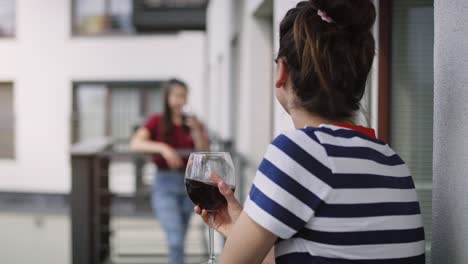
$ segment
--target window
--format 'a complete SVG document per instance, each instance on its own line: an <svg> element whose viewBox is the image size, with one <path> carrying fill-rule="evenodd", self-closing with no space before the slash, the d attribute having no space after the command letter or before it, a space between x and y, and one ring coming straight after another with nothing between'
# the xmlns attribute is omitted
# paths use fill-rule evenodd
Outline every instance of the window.
<svg viewBox="0 0 468 264"><path fill-rule="evenodd" d="M72 31L73 35L116 35L140 33L148 33L172 31L187 30L203 30L205 27L207 0L72 0Z"/></svg>
<svg viewBox="0 0 468 264"><path fill-rule="evenodd" d="M434 26L434 5L433 0L393 0L391 8L391 35L389 105L389 140L391 145L402 157L408 163L415 181L416 186L421 204L427 242L429 246L431 240L432 188L432 158L433 136L433 93L434 81L433 64ZM430 252L426 256L430 258Z"/></svg>
<svg viewBox="0 0 468 264"><path fill-rule="evenodd" d="M73 134L73 142L99 137L109 137L116 140L128 141L134 130L152 113L162 111L162 95L159 82L87 82L75 84L74 93L74 103L72 128Z"/></svg>
<svg viewBox="0 0 468 264"><path fill-rule="evenodd" d="M14 125L15 127L14 106L13 87L12 83L0 83L0 159L15 159L15 134Z"/></svg>
<svg viewBox="0 0 468 264"><path fill-rule="evenodd" d="M132 23L132 0L75 0L73 3L73 33L80 35L94 35L103 34L126 33L130 33L134 31Z"/></svg>
<svg viewBox="0 0 468 264"><path fill-rule="evenodd" d="M15 35L15 1L13 0L0 0L0 37L10 37Z"/></svg>

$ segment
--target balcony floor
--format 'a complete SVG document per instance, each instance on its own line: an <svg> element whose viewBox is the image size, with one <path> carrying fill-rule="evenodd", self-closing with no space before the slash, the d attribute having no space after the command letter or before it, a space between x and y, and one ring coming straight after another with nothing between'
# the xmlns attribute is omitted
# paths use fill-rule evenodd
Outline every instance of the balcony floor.
<svg viewBox="0 0 468 264"><path fill-rule="evenodd" d="M29 210L24 206L5 208L5 201L0 206L0 254L3 264L28 264L32 263L57 264L71 263L70 222L68 211L66 208L58 210L32 208ZM113 232L111 239L111 263L123 264L128 263L138 264L149 263L155 264L162 263L167 263L167 250L164 235L157 220L147 213L131 215L127 214L113 217L111 225ZM186 241L186 263L199 263L206 259L206 246L204 242L205 229L199 217L192 217L192 219Z"/></svg>

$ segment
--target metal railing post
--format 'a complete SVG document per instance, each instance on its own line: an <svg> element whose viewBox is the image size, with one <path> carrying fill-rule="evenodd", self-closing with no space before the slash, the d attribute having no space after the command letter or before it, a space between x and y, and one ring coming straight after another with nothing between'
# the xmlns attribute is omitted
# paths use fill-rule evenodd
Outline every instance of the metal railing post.
<svg viewBox="0 0 468 264"><path fill-rule="evenodd" d="M110 249L109 245L110 229L110 195L108 182L109 170L109 157L100 154L110 146L110 141L105 139L89 142L82 142L73 146L71 152L71 165L72 183L70 204L71 210L71 222L72 264L97 264L104 263L109 257Z"/></svg>

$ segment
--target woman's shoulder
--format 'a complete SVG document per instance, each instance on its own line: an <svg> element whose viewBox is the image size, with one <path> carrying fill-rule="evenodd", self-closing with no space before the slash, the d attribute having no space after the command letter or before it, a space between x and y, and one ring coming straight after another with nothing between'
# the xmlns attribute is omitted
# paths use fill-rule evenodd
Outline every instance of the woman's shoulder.
<svg viewBox="0 0 468 264"><path fill-rule="evenodd" d="M309 160L311 156L327 165L327 153L325 148L322 143L319 139L316 134L317 128L310 128L305 128L288 130L283 132L276 137L272 142L269 149L273 148L275 152L279 151L288 155L291 159L296 160Z"/></svg>
<svg viewBox="0 0 468 264"><path fill-rule="evenodd" d="M380 140L375 136L375 132L373 129L362 126L354 126L332 125L324 125L326 124L315 127L307 127L303 130L312 131L317 135L317 137L321 140L328 144L327 142L332 139L338 140L341 144L342 142L348 140L357 140L355 139L363 140L367 142L384 146L388 144L381 140Z"/></svg>
<svg viewBox="0 0 468 264"><path fill-rule="evenodd" d="M149 118L156 119L161 119L162 117L162 113L156 112L155 113L151 113L148 118L151 119Z"/></svg>
<svg viewBox="0 0 468 264"><path fill-rule="evenodd" d="M273 141L273 142L284 141L289 142L286 144L296 144L300 146L307 143L312 141L316 144L320 145L322 144L316 134L316 132L320 130L320 128L318 127L303 127L305 128L292 129L281 132Z"/></svg>
<svg viewBox="0 0 468 264"><path fill-rule="evenodd" d="M147 120L149 121L150 120L158 122L162 119L162 114L160 113L152 113L148 116Z"/></svg>
<svg viewBox="0 0 468 264"><path fill-rule="evenodd" d="M162 115L159 113L155 113L151 114L147 117L145 122L144 125L147 128L151 130L155 127L158 126L162 118Z"/></svg>

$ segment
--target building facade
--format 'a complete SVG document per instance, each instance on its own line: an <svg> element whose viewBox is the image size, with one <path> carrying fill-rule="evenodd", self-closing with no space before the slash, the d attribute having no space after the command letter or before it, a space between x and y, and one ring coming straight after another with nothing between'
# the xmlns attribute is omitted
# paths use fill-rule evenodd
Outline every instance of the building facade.
<svg viewBox="0 0 468 264"><path fill-rule="evenodd" d="M211 0L207 7L207 30L147 35L123 34L80 35L80 31L99 33L103 17L94 17L82 27L75 27L74 1L49 0L46 4L30 0L9 1L15 4L3 4L2 13L14 7L14 11L2 16L0 34L0 115L2 121L0 143L0 191L69 193L70 187L69 149L74 139L73 127L77 85L125 86L127 92L115 93L115 100L140 97L129 90L130 85L156 84L170 77L178 77L187 81L191 87L190 99L193 110L218 137L234 142L234 150L243 156L247 167L242 171L244 195L268 144L280 132L292 128L291 122L274 97L273 79L275 68L273 60L278 47L278 26L286 11L296 4L298 0ZM466 1L414 0L374 0L379 15L373 31L377 42L376 55L359 121L376 129L380 138L388 142L408 163L413 173L421 202L428 243L428 260L433 256L434 263L466 263L468 257L463 247L468 236L464 223L468 220L468 211L462 192L468 184L466 174L467 144L462 140L468 133L466 118L466 77L467 64L465 42L467 19L463 12L468 8ZM115 127L111 123L100 129L107 132L86 131L93 135L108 134ZM117 19L128 34L128 20ZM110 11L121 14L122 7L116 7ZM85 4L83 10L90 10Z"/></svg>
<svg viewBox="0 0 468 264"><path fill-rule="evenodd" d="M205 31L164 32L160 34L115 34L111 32L100 33L98 23L91 23L88 28L92 35L83 35L73 32L72 25L75 1L86 2L92 6L100 1L70 0L35 1L25 0L2 0L12 2L14 18L15 33L0 39L0 87L10 87L2 90L2 99L9 102L10 115L2 117L2 125L11 124L1 132L6 138L7 132L13 134L4 141L10 142L11 151L0 157L0 192L35 192L68 193L70 189L70 169L69 150L73 140L73 103L76 99L74 88L76 83L106 84L123 82L128 83L127 88L138 82L160 82L172 77L182 78L191 86L190 101L195 112L202 116L205 87ZM119 93L120 98L128 96L130 102L132 94ZM104 105L104 101L98 101L97 105Z"/></svg>

